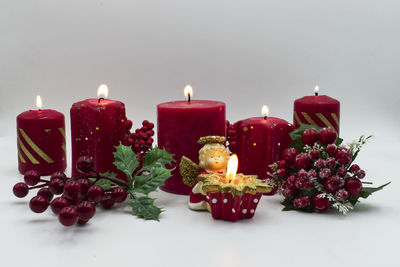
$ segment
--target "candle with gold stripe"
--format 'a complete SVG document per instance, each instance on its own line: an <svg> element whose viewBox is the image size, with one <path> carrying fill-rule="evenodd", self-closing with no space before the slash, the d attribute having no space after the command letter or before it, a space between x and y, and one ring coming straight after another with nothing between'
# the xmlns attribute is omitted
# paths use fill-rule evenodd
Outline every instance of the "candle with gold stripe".
<svg viewBox="0 0 400 267"><path fill-rule="evenodd" d="M314 90L316 95L312 96L305 96L294 101L294 112L293 117L295 128L297 128L302 124L306 124L313 125L321 127L328 127L334 129L339 135L340 117L340 102L337 100L326 95L319 95L319 88L317 85Z"/></svg>
<svg viewBox="0 0 400 267"><path fill-rule="evenodd" d="M39 110L31 110L23 112L17 116L17 135L18 157L18 167L20 172L24 173L29 170L36 170L42 175L49 175L57 171L64 171L66 167L65 129L65 120L63 114L57 111L49 109L42 109L42 102L40 96L37 96L36 104Z"/></svg>

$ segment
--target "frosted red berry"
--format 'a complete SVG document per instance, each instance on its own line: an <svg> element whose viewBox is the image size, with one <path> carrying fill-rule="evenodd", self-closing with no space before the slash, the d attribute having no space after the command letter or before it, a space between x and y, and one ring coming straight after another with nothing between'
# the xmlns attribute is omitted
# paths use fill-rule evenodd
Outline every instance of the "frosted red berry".
<svg viewBox="0 0 400 267"><path fill-rule="evenodd" d="M303 179L307 178L308 172L303 169L302 169L298 171L297 176L302 179Z"/></svg>
<svg viewBox="0 0 400 267"><path fill-rule="evenodd" d="M41 196L35 196L30 200L29 205L31 210L36 213L41 213L45 211L49 205L49 203L45 197Z"/></svg>
<svg viewBox="0 0 400 267"><path fill-rule="evenodd" d="M324 182L324 187L327 192L332 194L336 193L336 191L340 189L342 185L342 181L341 180L337 175L334 175L329 178L327 178Z"/></svg>
<svg viewBox="0 0 400 267"><path fill-rule="evenodd" d="M319 134L319 139L321 143L321 144L326 145L334 143L336 141L337 135L335 131L333 129L326 127L321 130Z"/></svg>
<svg viewBox="0 0 400 267"><path fill-rule="evenodd" d="M303 169L307 170L311 169L312 165L312 161L308 154L306 153L301 153L297 155L295 159L295 165L297 169Z"/></svg>
<svg viewBox="0 0 400 267"><path fill-rule="evenodd" d="M351 153L348 149L344 147L339 147L341 148L338 148L335 154L335 158L338 162L339 164L343 165L347 165L351 162L352 158L352 154Z"/></svg>
<svg viewBox="0 0 400 267"><path fill-rule="evenodd" d="M294 185L297 179L298 178L294 175L290 175L287 180L287 182L293 185Z"/></svg>
<svg viewBox="0 0 400 267"><path fill-rule="evenodd" d="M356 174L360 169L360 167L356 164L352 164L349 169L349 170L352 174Z"/></svg>
<svg viewBox="0 0 400 267"><path fill-rule="evenodd" d="M325 160L324 160L320 158L321 159L319 159L314 162L314 166L320 169L324 168L325 166Z"/></svg>
<svg viewBox="0 0 400 267"><path fill-rule="evenodd" d="M33 186L37 184L40 180L40 176L39 172L38 172L34 170L28 170L24 175L24 180L27 185Z"/></svg>
<svg viewBox="0 0 400 267"><path fill-rule="evenodd" d="M287 166L287 164L285 160L281 160L277 162L278 168L278 169L281 168L286 168Z"/></svg>
<svg viewBox="0 0 400 267"><path fill-rule="evenodd" d="M288 162L290 163L294 163L295 160L298 153L298 151L294 148L287 148L283 151L282 156L282 158Z"/></svg>
<svg viewBox="0 0 400 267"><path fill-rule="evenodd" d="M319 134L317 130L313 129L307 129L303 132L302 137L302 141L305 145L309 145L311 146L316 142L319 140Z"/></svg>
<svg viewBox="0 0 400 267"><path fill-rule="evenodd" d="M88 201L83 201L77 205L77 210L79 218L85 221L87 221L91 219L94 215L96 210L94 205L92 202Z"/></svg>
<svg viewBox="0 0 400 267"><path fill-rule="evenodd" d="M314 209L318 212L324 212L330 208L331 204L327 197L324 196L320 194L313 196L313 201L312 199Z"/></svg>
<svg viewBox="0 0 400 267"><path fill-rule="evenodd" d="M345 177L347 174L347 170L344 168L342 167L338 169L337 174L341 177Z"/></svg>
<svg viewBox="0 0 400 267"><path fill-rule="evenodd" d="M309 154L312 159L317 159L319 156L319 151L315 149L314 149L310 151Z"/></svg>
<svg viewBox="0 0 400 267"><path fill-rule="evenodd" d="M61 224L65 226L71 226L75 224L77 222L78 218L78 213L75 207L65 207L63 208L62 208L58 215L58 218Z"/></svg>
<svg viewBox="0 0 400 267"><path fill-rule="evenodd" d="M348 192L350 196L354 196L359 194L361 192L362 188L362 184L360 180L354 177L349 177L351 178L347 178L345 182L345 188L347 192Z"/></svg>
<svg viewBox="0 0 400 267"><path fill-rule="evenodd" d="M69 206L69 202L66 198L62 197L58 197L52 200L50 204L51 210L52 210L54 214L58 215L61 210L62 209Z"/></svg>
<svg viewBox="0 0 400 267"><path fill-rule="evenodd" d="M332 156L335 154L337 148L335 144L329 144L328 146L327 144L326 151L327 153Z"/></svg>
<svg viewBox="0 0 400 267"><path fill-rule="evenodd" d="M336 162L335 158L331 157L329 159L328 157L325 161L325 166L329 168L334 168L336 166Z"/></svg>
<svg viewBox="0 0 400 267"><path fill-rule="evenodd" d="M296 198L293 202L294 206L299 209L304 208L310 205L310 201L309 197L305 196L298 198Z"/></svg>
<svg viewBox="0 0 400 267"><path fill-rule="evenodd" d="M22 182L18 182L20 183L15 184L13 188L13 192L16 197L21 198L25 197L28 194L29 190L28 186L24 183Z"/></svg>
<svg viewBox="0 0 400 267"><path fill-rule="evenodd" d="M287 173L286 169L282 168L281 168L277 170L276 173L279 177L284 177L288 174Z"/></svg>
<svg viewBox="0 0 400 267"><path fill-rule="evenodd" d="M319 175L322 179L325 179L330 177L331 175L331 173L329 169L328 168L324 168L320 170Z"/></svg>
<svg viewBox="0 0 400 267"><path fill-rule="evenodd" d="M335 193L337 199L342 202L343 202L347 199L348 195L348 192L344 189L339 189L336 193L336 195Z"/></svg>
<svg viewBox="0 0 400 267"><path fill-rule="evenodd" d="M287 182L282 185L282 194L285 198L290 199L294 198L298 193L298 189L292 184Z"/></svg>
<svg viewBox="0 0 400 267"><path fill-rule="evenodd" d="M366 175L364 170L359 170L356 174L356 175L359 179L363 179L365 176Z"/></svg>

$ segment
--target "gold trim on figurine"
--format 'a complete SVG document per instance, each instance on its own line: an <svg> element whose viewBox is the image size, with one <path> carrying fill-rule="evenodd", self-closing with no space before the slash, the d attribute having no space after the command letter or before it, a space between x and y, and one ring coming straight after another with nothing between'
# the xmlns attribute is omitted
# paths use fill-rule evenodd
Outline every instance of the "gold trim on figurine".
<svg viewBox="0 0 400 267"><path fill-rule="evenodd" d="M199 138L198 143L202 145L209 144L220 144L224 145L226 140L226 138L222 136L203 136L205 137L200 137L200 140Z"/></svg>

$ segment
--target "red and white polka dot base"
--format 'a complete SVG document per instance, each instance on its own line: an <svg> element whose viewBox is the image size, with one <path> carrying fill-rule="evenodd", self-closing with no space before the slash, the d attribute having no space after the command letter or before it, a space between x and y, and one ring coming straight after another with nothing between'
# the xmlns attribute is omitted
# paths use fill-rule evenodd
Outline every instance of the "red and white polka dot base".
<svg viewBox="0 0 400 267"><path fill-rule="evenodd" d="M241 219L250 218L254 216L257 206L262 195L260 192L254 195L248 193L240 196L233 197L231 193L219 193L207 193L206 198L211 208L211 214L214 219L220 219L230 221L236 221Z"/></svg>

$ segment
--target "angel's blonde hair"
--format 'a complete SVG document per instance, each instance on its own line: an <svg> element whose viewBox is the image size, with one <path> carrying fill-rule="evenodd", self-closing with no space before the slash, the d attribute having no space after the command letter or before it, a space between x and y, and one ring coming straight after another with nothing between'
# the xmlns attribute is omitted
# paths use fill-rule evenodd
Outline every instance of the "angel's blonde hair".
<svg viewBox="0 0 400 267"><path fill-rule="evenodd" d="M227 158L229 157L229 153L225 146L223 144L219 143L206 143L199 151L199 165L204 169L206 169L206 161L207 155L208 155L212 152L218 151L222 152L225 157Z"/></svg>

